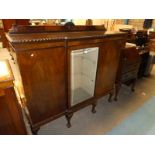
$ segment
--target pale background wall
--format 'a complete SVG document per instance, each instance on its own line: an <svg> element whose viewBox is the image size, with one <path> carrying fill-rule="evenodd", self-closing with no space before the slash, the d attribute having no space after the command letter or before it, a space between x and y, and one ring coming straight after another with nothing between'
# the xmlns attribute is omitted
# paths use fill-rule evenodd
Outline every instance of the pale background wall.
<svg viewBox="0 0 155 155"><path fill-rule="evenodd" d="M96 25L103 25L104 24L108 21L110 20L108 19L91 19L93 20L93 24ZM73 22L77 25L85 25L87 19L73 19Z"/></svg>
<svg viewBox="0 0 155 155"><path fill-rule="evenodd" d="M108 20L109 19L93 19L93 25L101 25L105 24ZM86 19L73 19L74 24L77 25L85 25L86 23Z"/></svg>
<svg viewBox="0 0 155 155"><path fill-rule="evenodd" d="M143 27L144 19L129 19L129 21L128 25L124 26L127 28L131 28L133 27L137 29L143 29ZM107 20L108 22L109 20L109 24L112 20L104 19L93 19L93 25L101 25L105 24L106 27ZM77 20L73 20L76 25L85 25L86 21L86 19L75 19ZM121 25L124 25L124 19L115 19L115 24L119 25L121 28ZM155 18L153 21L152 27L155 28ZM116 30L118 29L117 27Z"/></svg>
<svg viewBox="0 0 155 155"><path fill-rule="evenodd" d="M132 26L138 29L143 29L143 27L144 19L130 19L129 21L129 25L134 25ZM117 19L116 22L116 24L124 24L124 19ZM155 28L155 19L153 19L152 27Z"/></svg>

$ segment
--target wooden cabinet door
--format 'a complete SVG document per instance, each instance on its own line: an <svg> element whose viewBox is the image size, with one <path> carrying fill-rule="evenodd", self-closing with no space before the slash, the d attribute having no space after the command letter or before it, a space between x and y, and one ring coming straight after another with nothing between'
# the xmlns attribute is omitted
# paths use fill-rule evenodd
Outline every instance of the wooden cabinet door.
<svg viewBox="0 0 155 155"><path fill-rule="evenodd" d="M114 88L115 79L116 77L116 73L118 68L119 58L121 50L121 46L120 42L116 41L110 41L103 43L100 47L98 63L98 67L96 83L96 88L95 93L98 97L103 95Z"/></svg>
<svg viewBox="0 0 155 155"><path fill-rule="evenodd" d="M66 72L65 74L66 68L66 56L65 51L63 47L59 47L55 48L41 49L23 52L18 52L17 55L17 59L19 66L20 70L25 93L27 106L29 111L32 123L33 124L41 122L56 116L62 113L66 110L66 76L65 78Z"/></svg>

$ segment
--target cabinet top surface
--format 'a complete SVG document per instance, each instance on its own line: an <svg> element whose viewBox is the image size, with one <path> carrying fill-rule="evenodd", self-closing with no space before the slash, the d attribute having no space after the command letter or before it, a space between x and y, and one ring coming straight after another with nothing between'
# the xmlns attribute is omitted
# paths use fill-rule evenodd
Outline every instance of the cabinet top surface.
<svg viewBox="0 0 155 155"><path fill-rule="evenodd" d="M119 32L107 31L108 32L100 31L86 31L84 32L63 32L45 33L37 33L15 34L9 34L9 33L6 35L8 39L11 43L20 43L37 42L54 41L68 40L81 39L98 38L104 38L112 36L121 36L127 34L123 32Z"/></svg>

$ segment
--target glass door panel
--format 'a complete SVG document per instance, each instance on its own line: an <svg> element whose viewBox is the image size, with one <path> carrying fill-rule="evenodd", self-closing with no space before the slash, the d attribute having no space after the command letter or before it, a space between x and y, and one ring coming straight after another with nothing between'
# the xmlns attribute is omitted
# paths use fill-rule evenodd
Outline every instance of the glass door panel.
<svg viewBox="0 0 155 155"><path fill-rule="evenodd" d="M99 49L98 47L94 47L92 48L88 48L76 50L71 51L71 105L73 106L94 96L95 82L96 78L96 74L98 58L98 53Z"/></svg>

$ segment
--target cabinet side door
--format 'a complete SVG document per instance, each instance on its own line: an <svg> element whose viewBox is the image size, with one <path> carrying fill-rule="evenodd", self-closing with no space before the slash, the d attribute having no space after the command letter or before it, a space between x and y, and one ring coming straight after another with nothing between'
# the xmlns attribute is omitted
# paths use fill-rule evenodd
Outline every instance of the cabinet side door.
<svg viewBox="0 0 155 155"><path fill-rule="evenodd" d="M66 63L66 56L64 47L54 47L56 48L38 49L30 51L20 52L17 53L17 58L20 70L26 98L27 106L30 114L31 120L33 124L45 121L63 113L66 109L66 81L65 77Z"/></svg>
<svg viewBox="0 0 155 155"><path fill-rule="evenodd" d="M96 88L95 92L96 96L101 96L107 93L114 88L115 78L116 80L116 74L118 67L120 54L122 46L121 41L108 41L100 45L99 57L98 62L98 67L96 83Z"/></svg>

